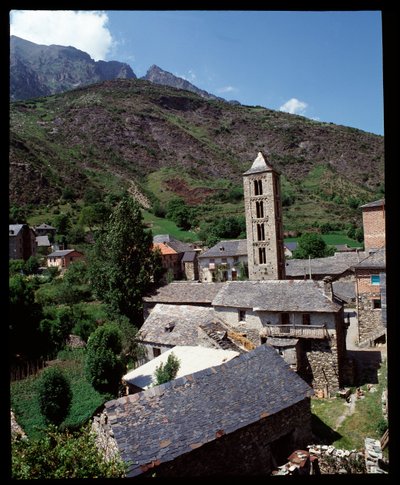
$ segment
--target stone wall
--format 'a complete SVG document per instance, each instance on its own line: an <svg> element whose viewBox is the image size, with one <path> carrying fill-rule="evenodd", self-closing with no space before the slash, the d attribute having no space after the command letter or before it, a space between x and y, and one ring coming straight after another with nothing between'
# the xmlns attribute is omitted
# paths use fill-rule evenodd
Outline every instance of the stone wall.
<svg viewBox="0 0 400 485"><path fill-rule="evenodd" d="M372 338L377 331L385 328L382 322L382 314L381 309L372 309L372 297L374 296L380 300L379 286L378 289L378 293L374 294L364 295L359 295L357 300L358 306L358 316L359 338L359 342L362 342L371 338Z"/></svg>
<svg viewBox="0 0 400 485"><path fill-rule="evenodd" d="M321 397L327 397L331 396L338 391L341 386L339 368L339 363L337 349L336 336L331 335L330 339L311 339L307 342L301 342L308 346L310 350L306 350L303 354L303 361L299 373L313 388L317 395L321 395Z"/></svg>
<svg viewBox="0 0 400 485"><path fill-rule="evenodd" d="M183 263L183 273L187 281L194 281L199 279L198 264L196 260L193 264L193 262L187 262Z"/></svg>
<svg viewBox="0 0 400 485"><path fill-rule="evenodd" d="M221 430L216 430L216 439L175 459L170 462L162 463L157 467L149 469L145 474L146 476L167 477L225 476L244 476L269 475L276 466L285 463L293 449L304 449L311 438L311 423L310 398L307 398L278 413L263 417L258 422L227 435Z"/></svg>
<svg viewBox="0 0 400 485"><path fill-rule="evenodd" d="M385 214L384 207L376 207L364 208L362 213L363 219L364 236L364 240L365 250L373 248L380 248L385 246Z"/></svg>

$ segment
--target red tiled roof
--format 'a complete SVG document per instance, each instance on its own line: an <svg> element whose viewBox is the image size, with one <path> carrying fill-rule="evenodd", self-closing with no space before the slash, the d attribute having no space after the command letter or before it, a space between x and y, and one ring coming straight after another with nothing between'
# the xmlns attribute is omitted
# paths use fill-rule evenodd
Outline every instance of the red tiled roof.
<svg viewBox="0 0 400 485"><path fill-rule="evenodd" d="M167 245L163 243L154 243L153 246L153 248L158 248L161 252L162 255L168 255L177 254L177 252L173 249Z"/></svg>

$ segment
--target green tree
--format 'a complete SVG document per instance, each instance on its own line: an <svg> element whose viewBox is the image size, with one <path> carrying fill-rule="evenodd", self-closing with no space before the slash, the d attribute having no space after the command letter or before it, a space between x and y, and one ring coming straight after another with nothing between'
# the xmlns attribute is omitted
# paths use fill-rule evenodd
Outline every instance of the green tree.
<svg viewBox="0 0 400 485"><path fill-rule="evenodd" d="M62 213L57 216L56 217L54 221L54 225L57 230L58 235L66 235L71 226L70 218L67 214L63 213Z"/></svg>
<svg viewBox="0 0 400 485"><path fill-rule="evenodd" d="M355 238L358 242L362 243L364 240L364 233L362 228L357 228L355 232Z"/></svg>
<svg viewBox="0 0 400 485"><path fill-rule="evenodd" d="M297 241L298 245L296 250L293 253L293 257L300 259L326 257L334 254L334 248L329 248L326 243L320 235L315 233L304 233Z"/></svg>
<svg viewBox="0 0 400 485"><path fill-rule="evenodd" d="M90 257L90 271L91 283L97 296L115 311L128 317L131 322L139 327L143 321L143 311L142 296L160 279L162 272L161 259L159 253L152 250L152 233L145 228L139 204L126 195L115 208L105 229L97 238L94 249Z"/></svg>
<svg viewBox="0 0 400 485"><path fill-rule="evenodd" d="M176 225L184 230L188 230L194 225L193 220L193 216L192 212L186 204L183 199L179 198L175 198L168 202L167 209L166 217L176 223Z"/></svg>
<svg viewBox="0 0 400 485"><path fill-rule="evenodd" d="M90 382L95 389L102 393L109 393L116 396L118 392L120 381L124 371L124 367L120 355L122 350L121 333L116 325L106 324L94 330L96 331L89 337L87 345L87 353L85 367L86 374Z"/></svg>
<svg viewBox="0 0 400 485"><path fill-rule="evenodd" d="M9 262L9 275L10 277L17 274L24 274L25 265L25 261L22 259L10 259Z"/></svg>
<svg viewBox="0 0 400 485"><path fill-rule="evenodd" d="M12 463L11 470L13 479L61 479L74 478L78 479L87 478L124 478L126 471L126 466L118 456L106 461L95 443L95 438L89 424L79 430L72 432L68 430L61 432L53 426L49 426L43 439L37 440L17 440L12 443Z"/></svg>
<svg viewBox="0 0 400 485"><path fill-rule="evenodd" d="M40 342L40 332L39 325L42 318L42 309L41 305L35 302L35 298L34 285L24 276L17 274L9 278L9 323L10 349L11 355L21 354L27 357L35 357L39 356L41 351ZM31 345L34 341L35 345Z"/></svg>
<svg viewBox="0 0 400 485"><path fill-rule="evenodd" d="M30 256L26 262L25 261L24 269L26 274L29 275L35 274L38 272L40 265L40 257Z"/></svg>
<svg viewBox="0 0 400 485"><path fill-rule="evenodd" d="M60 369L56 367L49 367L43 371L38 381L37 388L40 412L44 417L47 422L58 426L64 421L68 414L70 409L72 398L72 393L69 381L68 380Z"/></svg>
<svg viewBox="0 0 400 485"><path fill-rule="evenodd" d="M157 366L154 374L155 380L155 385L160 385L176 378L180 365L180 360L171 352L166 361L165 366L162 362L159 366Z"/></svg>

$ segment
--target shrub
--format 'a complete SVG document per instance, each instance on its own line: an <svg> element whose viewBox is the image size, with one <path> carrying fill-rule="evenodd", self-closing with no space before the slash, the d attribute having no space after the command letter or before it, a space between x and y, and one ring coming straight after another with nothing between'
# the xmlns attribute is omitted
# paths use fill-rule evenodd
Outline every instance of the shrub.
<svg viewBox="0 0 400 485"><path fill-rule="evenodd" d="M38 395L40 410L41 413L47 422L56 425L61 424L67 416L70 409L72 398L72 393L69 382L60 369L56 367L51 367L44 370L38 382Z"/></svg>
<svg viewBox="0 0 400 485"><path fill-rule="evenodd" d="M173 352L168 356L165 366L162 362L156 369L154 376L156 381L156 385L160 385L169 381L175 379L180 366L180 362Z"/></svg>
<svg viewBox="0 0 400 485"><path fill-rule="evenodd" d="M59 432L53 427L49 427L44 438L39 440L19 440L12 443L12 479L38 479L89 478L124 478L126 470L126 466L118 456L106 462L95 442L95 438L88 425L78 431L72 432Z"/></svg>
<svg viewBox="0 0 400 485"><path fill-rule="evenodd" d="M122 362L119 355L122 350L121 333L116 325L106 324L95 330L88 340L85 370L89 381L96 390L103 393L110 393L117 396L120 381L124 370Z"/></svg>

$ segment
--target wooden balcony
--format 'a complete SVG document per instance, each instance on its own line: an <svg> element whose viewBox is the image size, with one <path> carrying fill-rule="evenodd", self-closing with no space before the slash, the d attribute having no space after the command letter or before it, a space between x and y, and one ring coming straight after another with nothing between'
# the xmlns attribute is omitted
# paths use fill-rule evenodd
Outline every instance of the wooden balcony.
<svg viewBox="0 0 400 485"><path fill-rule="evenodd" d="M290 324L286 325L267 325L260 331L260 335L264 337L279 337L302 338L324 339L329 337L328 332L325 325L293 325Z"/></svg>

